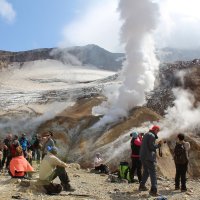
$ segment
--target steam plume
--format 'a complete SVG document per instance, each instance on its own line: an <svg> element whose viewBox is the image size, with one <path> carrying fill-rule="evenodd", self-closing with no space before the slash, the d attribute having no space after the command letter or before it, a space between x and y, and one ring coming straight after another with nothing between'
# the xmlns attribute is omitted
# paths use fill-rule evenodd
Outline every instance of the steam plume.
<svg viewBox="0 0 200 200"><path fill-rule="evenodd" d="M158 67L158 62L156 59L154 52L154 42L151 35L153 31L156 27L156 19L158 16L158 9L157 4L153 3L149 0L121 0L119 4L119 10L121 14L121 18L124 22L121 31L121 39L124 44L125 42L125 50L127 58L122 71L122 84L117 92L116 99L112 99L112 103L108 102L109 107L106 111L104 116L96 126L101 126L108 122L109 123L113 122L117 120L121 117L127 116L129 110L136 106L141 105L145 103L145 92L153 89L155 79L154 74ZM105 110L105 102L102 106L94 108L93 111L94 114L98 114L98 110Z"/></svg>
<svg viewBox="0 0 200 200"><path fill-rule="evenodd" d="M163 127L159 135L160 138L167 138L174 134L181 132L185 133L189 132L188 133L194 132L195 129L199 127L200 119L200 105L194 106L195 104L195 99L193 95L189 91L178 88L179 89L174 89L173 92L175 96L174 106L167 109L166 113L165 118L161 123L161 127Z"/></svg>

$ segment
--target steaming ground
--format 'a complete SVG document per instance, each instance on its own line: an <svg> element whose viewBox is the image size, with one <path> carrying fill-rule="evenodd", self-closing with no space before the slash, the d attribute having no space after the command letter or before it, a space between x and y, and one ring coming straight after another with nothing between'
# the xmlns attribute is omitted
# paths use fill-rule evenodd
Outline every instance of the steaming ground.
<svg viewBox="0 0 200 200"><path fill-rule="evenodd" d="M86 95L91 95L98 91L99 92L102 88L105 82L97 81L116 74L113 72L95 69L94 67L86 66L83 67L77 66L64 65L57 61L53 61L47 60L45 61L40 61L30 62L25 64L21 66L18 64L10 66L8 69L4 69L0 74L0 114L4 114L10 111L17 110L30 109L30 107L39 111L39 113L47 111L55 106L54 103L58 101L62 107L65 102L72 102L76 99Z"/></svg>

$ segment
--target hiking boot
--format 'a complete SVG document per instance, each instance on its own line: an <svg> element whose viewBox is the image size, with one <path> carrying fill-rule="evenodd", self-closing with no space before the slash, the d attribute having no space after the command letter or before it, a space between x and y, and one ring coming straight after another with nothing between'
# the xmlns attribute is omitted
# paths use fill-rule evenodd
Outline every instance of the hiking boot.
<svg viewBox="0 0 200 200"><path fill-rule="evenodd" d="M154 196L152 197L156 197L160 195L157 191L151 191L150 189L149 195Z"/></svg>
<svg viewBox="0 0 200 200"><path fill-rule="evenodd" d="M151 189L149 193L149 195L154 196L155 197L160 195L157 193L157 189Z"/></svg>
<svg viewBox="0 0 200 200"><path fill-rule="evenodd" d="M139 187L139 191L148 191L148 188L146 186L140 185Z"/></svg>
<svg viewBox="0 0 200 200"><path fill-rule="evenodd" d="M66 191L70 192L74 192L76 190L69 184L65 185L63 185L63 190Z"/></svg>
<svg viewBox="0 0 200 200"><path fill-rule="evenodd" d="M186 192L187 190L187 188L181 188L181 192Z"/></svg>
<svg viewBox="0 0 200 200"><path fill-rule="evenodd" d="M175 186L175 190L179 190L181 188L179 186Z"/></svg>

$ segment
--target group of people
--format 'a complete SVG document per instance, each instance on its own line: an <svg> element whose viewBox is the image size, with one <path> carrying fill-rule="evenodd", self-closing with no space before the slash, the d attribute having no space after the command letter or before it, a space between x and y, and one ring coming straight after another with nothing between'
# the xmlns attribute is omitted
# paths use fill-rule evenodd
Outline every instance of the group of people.
<svg viewBox="0 0 200 200"><path fill-rule="evenodd" d="M160 130L159 126L154 125L146 134L134 132L131 135L131 148L132 152L131 157L132 160L131 177L132 182L134 182L134 174L137 169L137 175L139 183L139 191L147 191L146 183L149 176L151 182L150 195L154 196L158 195L157 191L157 187L156 154L156 150L160 148L163 142L162 141L156 142L158 138L158 133ZM186 182L186 174L188 166L189 153L190 146L189 142L185 142L185 135L181 133L177 135L177 141L174 150L174 160L176 169L175 180L175 190L181 189L182 192L187 191ZM181 181L181 187L179 186Z"/></svg>
<svg viewBox="0 0 200 200"><path fill-rule="evenodd" d="M44 188L48 190L49 186L56 177L59 177L61 184L61 188L66 191L74 191L69 182L70 182L68 175L66 171L67 164L59 159L57 155L58 153L58 149L53 138L53 132L48 132L42 137L36 134L30 143L25 134L22 134L20 138L16 135L13 137L9 133L0 146L0 168L2 169L5 163L10 175L14 178L24 178L29 173L34 172L30 158L35 156L39 162L41 161L39 171L39 179L45 182ZM131 148L132 152L131 157L132 161L131 176L131 181L135 182L134 175L136 170L139 183L139 191L147 191L146 183L149 177L151 182L150 195L157 196L157 182L156 159L156 150L160 148L162 144L162 141L156 142L161 127L154 125L147 134L134 132L131 135ZM175 190L187 191L186 182L186 175L188 164L190 144L183 139L185 139L184 134L177 134L177 141L174 150L174 159L176 168L175 183ZM104 163L100 153L96 153L96 156L94 160L94 169L102 173L109 174L109 167ZM42 153L42 157L40 159L40 153Z"/></svg>
<svg viewBox="0 0 200 200"><path fill-rule="evenodd" d="M1 169L3 169L6 160L6 167L9 173L12 178L30 178L32 173L34 173L34 168L32 167L32 163L29 157L29 149L31 152L31 157L35 156L40 163L39 172L39 179L44 183L44 187L48 192L49 194L54 191L56 192L56 188L53 187L52 181L58 176L61 182L60 188L66 191L74 191L74 190L69 183L70 181L67 173L65 169L68 165L62 161L57 157L58 149L55 144L55 139L54 141L52 132L44 133L44 137L40 137L39 135L35 135L32 143L26 138L24 132L19 140L17 136L12 137L11 133L5 138L1 146L1 150L3 157L2 155ZM40 160L40 154L42 154L42 160Z"/></svg>
<svg viewBox="0 0 200 200"><path fill-rule="evenodd" d="M18 155L17 148L17 147L21 146L23 153L23 155L31 164L32 160L32 153L36 151L38 147L35 144L36 140L39 140L39 138L34 139L33 143L31 140L31 142L26 138L26 134L24 133L22 133L20 138L18 135L16 135L8 134L4 140L2 141L0 141L0 156L1 154L0 161L0 169L1 171L4 167L5 164L5 168L8 170L11 159L16 156L17 153Z"/></svg>

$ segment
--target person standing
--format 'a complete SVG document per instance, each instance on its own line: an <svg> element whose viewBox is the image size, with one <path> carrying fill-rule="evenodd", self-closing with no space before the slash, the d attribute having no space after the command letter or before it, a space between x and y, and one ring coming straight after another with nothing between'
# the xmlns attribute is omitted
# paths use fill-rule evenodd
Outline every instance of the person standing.
<svg viewBox="0 0 200 200"><path fill-rule="evenodd" d="M140 154L140 149L142 142L142 135L137 133L138 132L134 132L132 133L131 146L131 151L132 149L131 158L132 162L131 175L131 182L135 182L134 177L135 172L137 169L137 173L139 184L141 181L141 176L142 178L141 171L142 166L141 162L139 152Z"/></svg>
<svg viewBox="0 0 200 200"><path fill-rule="evenodd" d="M151 187L149 194L153 196L157 196L158 195L157 190L157 177L156 172L157 174L156 167L156 148L157 150L160 146L161 148L161 142L157 144L155 142L158 137L157 135L160 130L160 127L156 125L154 125L149 131L149 132L145 134L143 138L141 147L140 152L140 157L144 171L143 169L143 173L139 188L140 191L144 191L148 190L146 186L145 185L148 178L150 175Z"/></svg>
<svg viewBox="0 0 200 200"><path fill-rule="evenodd" d="M33 155L32 158L37 160L37 164L41 163L40 162L41 154L41 149L42 145L41 142L41 138L39 134L37 134L33 137L32 146Z"/></svg>
<svg viewBox="0 0 200 200"><path fill-rule="evenodd" d="M30 146L30 144L27 138L26 139L26 134L24 133L22 133L22 135L20 139L19 138L19 142L22 148L24 157L26 158L27 156L27 151Z"/></svg>
<svg viewBox="0 0 200 200"><path fill-rule="evenodd" d="M183 192L187 191L186 182L186 174L188 166L189 155L190 143L185 141L184 142L185 136L185 135L181 133L177 135L178 142L177 140L176 145L174 151L174 160L176 169L175 182L175 190L179 190L180 188L180 179L181 181L181 191Z"/></svg>
<svg viewBox="0 0 200 200"><path fill-rule="evenodd" d="M5 161L6 163L6 168L8 169L11 158L11 150L12 138L12 134L8 134L4 140L3 142L4 144L3 153L2 164L2 168L4 167Z"/></svg>
<svg viewBox="0 0 200 200"><path fill-rule="evenodd" d="M52 132L48 132L48 134L44 135L46 136L42 138L45 139L45 140L42 146L42 160L46 154L47 156L48 148L50 148L55 147L55 143L53 139L53 133Z"/></svg>

